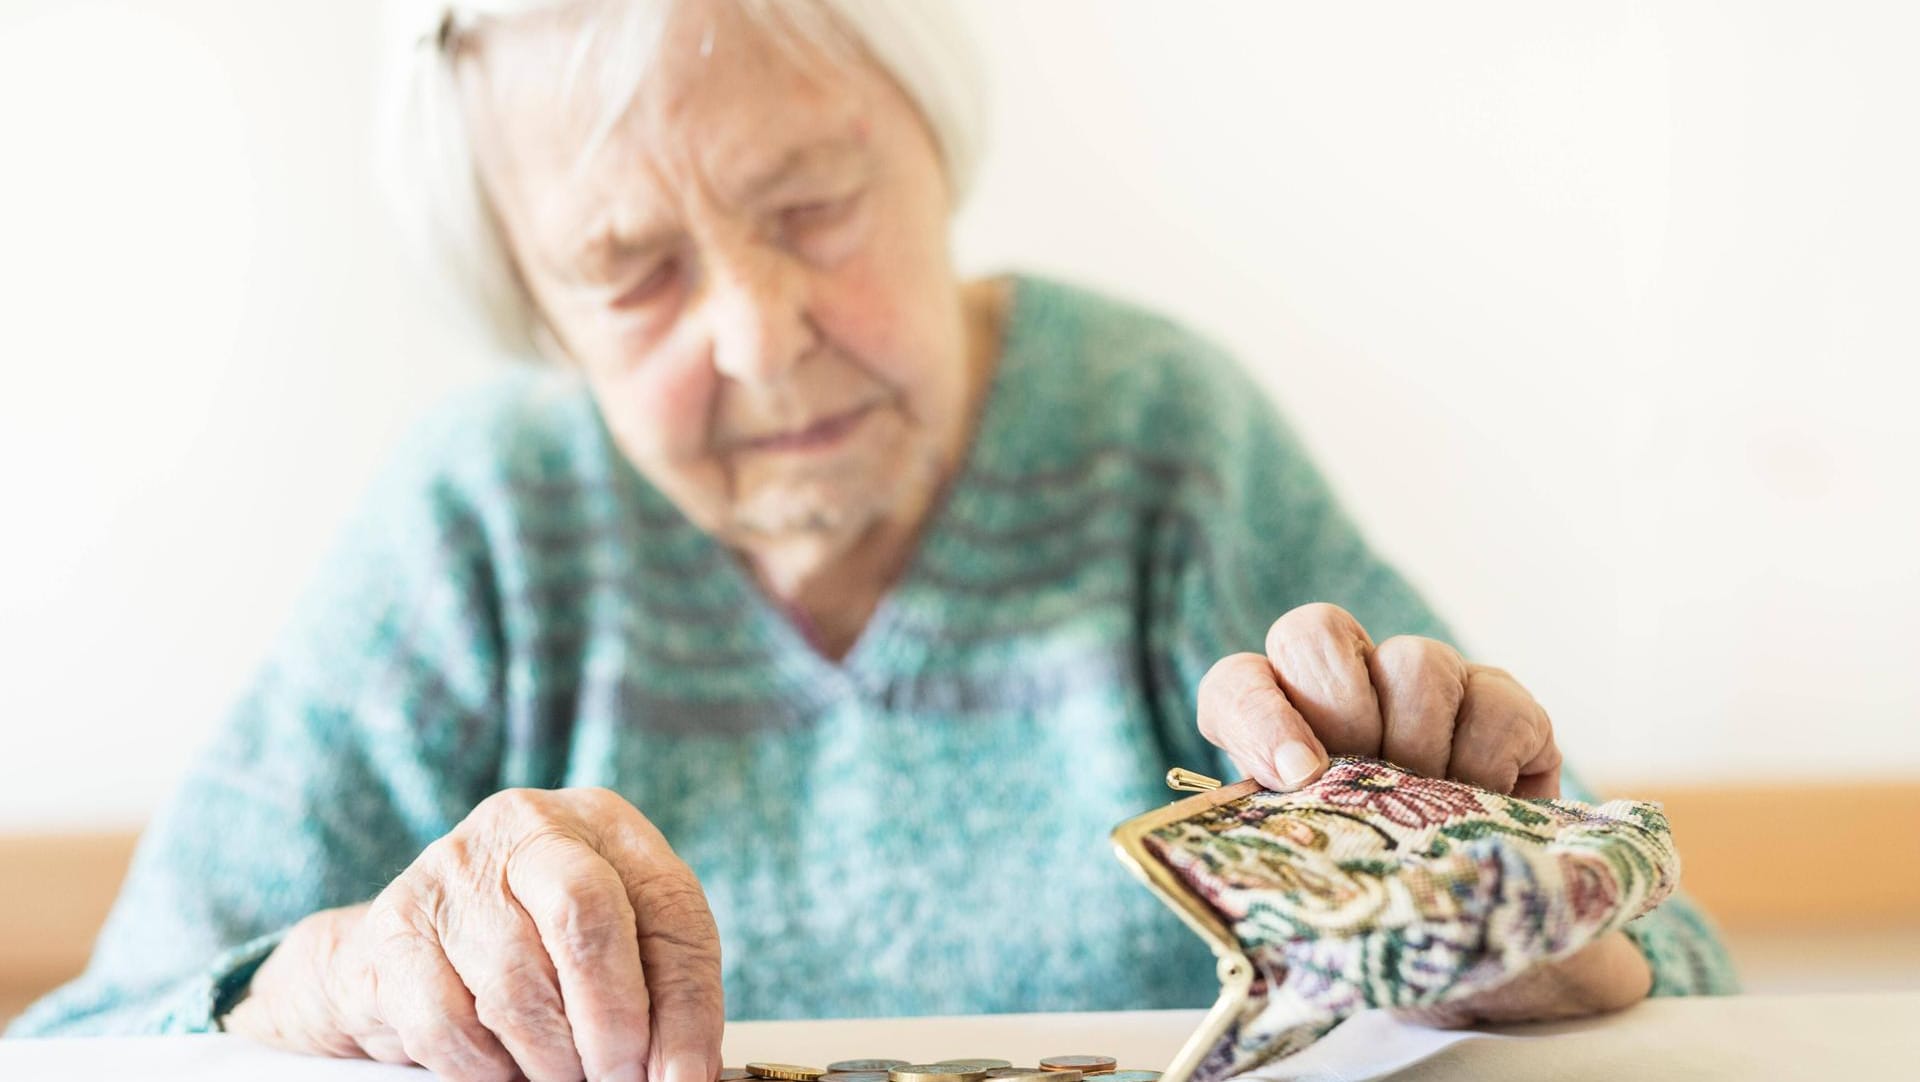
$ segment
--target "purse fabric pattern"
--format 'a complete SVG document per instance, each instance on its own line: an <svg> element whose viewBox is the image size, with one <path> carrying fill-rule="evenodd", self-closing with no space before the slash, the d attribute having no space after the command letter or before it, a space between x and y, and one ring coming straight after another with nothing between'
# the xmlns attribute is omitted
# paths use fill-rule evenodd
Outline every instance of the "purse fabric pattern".
<svg viewBox="0 0 1920 1082"><path fill-rule="evenodd" d="M1145 845L1224 918L1256 970L1247 1004L1193 1076L1205 1082L1248 1071L1311 1044L1345 1018L1366 1008L1428 1006L1451 1002L1497 986L1540 962L1565 956L1654 907L1678 885L1679 863L1666 818L1655 804L1622 800L1598 804L1510 797L1456 782L1426 778L1377 760L1336 758L1320 780L1293 792L1260 791L1149 832Z"/></svg>

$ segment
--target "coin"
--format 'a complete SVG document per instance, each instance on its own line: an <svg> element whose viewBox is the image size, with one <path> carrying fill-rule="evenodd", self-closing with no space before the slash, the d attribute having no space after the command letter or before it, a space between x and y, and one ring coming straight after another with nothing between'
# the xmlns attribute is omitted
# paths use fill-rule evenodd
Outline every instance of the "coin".
<svg viewBox="0 0 1920 1082"><path fill-rule="evenodd" d="M1118 1062L1110 1057L1094 1055L1063 1055L1044 1058L1040 1061L1041 1068L1048 1071L1056 1071L1069 1069L1078 1070L1087 1075L1101 1074L1114 1071Z"/></svg>
<svg viewBox="0 0 1920 1082"><path fill-rule="evenodd" d="M964 1065L935 1064L903 1065L889 1070L890 1082L984 1082L986 1075L985 1070L976 1070Z"/></svg>
<svg viewBox="0 0 1920 1082"><path fill-rule="evenodd" d="M1046 1071L1038 1068L1020 1067L1009 1067L987 1071L988 1082L1081 1082L1082 1074L1079 1070Z"/></svg>
<svg viewBox="0 0 1920 1082"><path fill-rule="evenodd" d="M1156 1082L1161 1076L1161 1072L1146 1070L1129 1069L1104 1073L1099 1076L1100 1082Z"/></svg>
<svg viewBox="0 0 1920 1082"><path fill-rule="evenodd" d="M783 1082L817 1082L826 1072L819 1068L788 1064L749 1062L746 1068L754 1077L779 1080Z"/></svg>
<svg viewBox="0 0 1920 1082"><path fill-rule="evenodd" d="M887 1069L877 1070L858 1070L844 1071L830 1070L820 1078L819 1082L890 1082Z"/></svg>
<svg viewBox="0 0 1920 1082"><path fill-rule="evenodd" d="M748 1071L742 1068L733 1068L729 1067L721 1070L717 1077L716 1082L736 1082L755 1077Z"/></svg>
<svg viewBox="0 0 1920 1082"><path fill-rule="evenodd" d="M828 1072L866 1072L875 1071L884 1072L895 1067L907 1066L908 1062L904 1060L874 1058L837 1061L827 1065Z"/></svg>
<svg viewBox="0 0 1920 1082"><path fill-rule="evenodd" d="M988 1071L1010 1068L1012 1064L1009 1060L989 1058L960 1058L938 1061L935 1066L964 1066L975 1070Z"/></svg>

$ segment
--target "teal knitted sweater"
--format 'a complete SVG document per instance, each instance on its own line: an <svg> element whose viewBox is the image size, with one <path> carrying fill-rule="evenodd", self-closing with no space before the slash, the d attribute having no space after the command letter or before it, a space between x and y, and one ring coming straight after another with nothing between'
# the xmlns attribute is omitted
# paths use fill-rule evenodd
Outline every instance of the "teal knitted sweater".
<svg viewBox="0 0 1920 1082"><path fill-rule="evenodd" d="M1127 874L1108 848L1110 827L1171 798L1161 779L1170 765L1240 776L1195 728L1196 685L1213 660L1259 646L1271 620L1305 601L1328 600L1351 610L1374 635L1452 636L1402 578L1370 552L1262 391L1218 348L1165 319L1061 283L1016 276L1002 357L968 459L926 529L914 561L842 663L823 658L715 541L692 525L618 454L581 383L560 372L523 373L461 397L420 425L378 484L255 681L149 829L87 972L20 1018L13 1034L200 1032L291 923L319 909L365 901L488 794L504 787L610 786L645 813L701 878L721 933L727 1014L731 1019L1203 1007L1218 991L1209 950ZM1632 926L1663 994L1729 991L1733 979L1719 944L1685 899L1673 899Z"/></svg>

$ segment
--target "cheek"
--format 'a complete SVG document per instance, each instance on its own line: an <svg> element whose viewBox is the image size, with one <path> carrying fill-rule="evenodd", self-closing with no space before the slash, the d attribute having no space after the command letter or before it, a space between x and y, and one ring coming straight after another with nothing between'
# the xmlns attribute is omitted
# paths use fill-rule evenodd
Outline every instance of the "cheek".
<svg viewBox="0 0 1920 1082"><path fill-rule="evenodd" d="M646 473L706 458L710 444L709 421L716 382L715 372L691 352L678 356L657 356L594 381L595 395L608 424Z"/></svg>
<svg viewBox="0 0 1920 1082"><path fill-rule="evenodd" d="M964 354L964 343L956 341L940 302L952 290L942 267L923 268L879 250L835 268L828 288L817 293L816 316L828 341L912 402L940 393L944 372L959 363Z"/></svg>
<svg viewBox="0 0 1920 1082"><path fill-rule="evenodd" d="M814 311L830 344L878 370L879 374L890 377L901 362L902 344L907 332L905 316L898 307L902 300L881 276L866 273L865 267L844 267L832 277L831 288L820 293Z"/></svg>

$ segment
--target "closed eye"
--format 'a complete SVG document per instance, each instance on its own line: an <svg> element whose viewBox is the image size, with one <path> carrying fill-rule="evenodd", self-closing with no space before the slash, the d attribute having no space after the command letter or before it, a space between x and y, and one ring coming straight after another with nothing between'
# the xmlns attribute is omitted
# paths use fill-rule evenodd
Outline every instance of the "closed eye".
<svg viewBox="0 0 1920 1082"><path fill-rule="evenodd" d="M859 200L860 193L856 193L829 199L807 201L790 205L781 211L782 228L788 232L802 232L812 229L836 224L848 216Z"/></svg>
<svg viewBox="0 0 1920 1082"><path fill-rule="evenodd" d="M632 308L642 306L665 294L681 272L681 261L677 256L662 260L639 281L616 296L610 304L615 308Z"/></svg>

